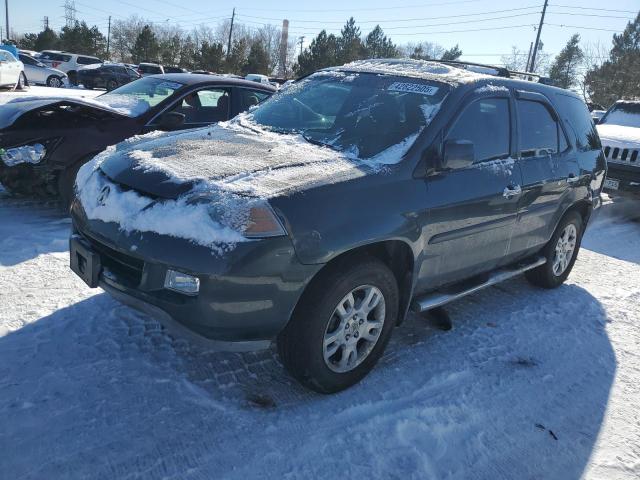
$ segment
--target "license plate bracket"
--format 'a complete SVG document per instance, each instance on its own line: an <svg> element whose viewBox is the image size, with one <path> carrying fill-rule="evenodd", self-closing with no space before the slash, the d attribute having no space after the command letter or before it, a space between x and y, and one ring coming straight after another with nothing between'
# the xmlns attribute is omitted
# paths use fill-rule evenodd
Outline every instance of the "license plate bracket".
<svg viewBox="0 0 640 480"><path fill-rule="evenodd" d="M606 178L604 182L604 187L608 189L614 190L618 190L619 188L619 180L610 178Z"/></svg>
<svg viewBox="0 0 640 480"><path fill-rule="evenodd" d="M79 276L89 287L94 288L98 287L98 281L101 270L101 265L100 256L95 252L91 248L86 241L82 239L79 235L72 235L70 238L70 269Z"/></svg>

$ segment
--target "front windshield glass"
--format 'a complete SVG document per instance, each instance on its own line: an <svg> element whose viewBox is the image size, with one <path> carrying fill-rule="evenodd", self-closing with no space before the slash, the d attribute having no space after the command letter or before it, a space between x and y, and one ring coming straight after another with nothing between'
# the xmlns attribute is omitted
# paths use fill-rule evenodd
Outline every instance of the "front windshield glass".
<svg viewBox="0 0 640 480"><path fill-rule="evenodd" d="M622 103L615 106L604 118L601 123L640 128L640 103Z"/></svg>
<svg viewBox="0 0 640 480"><path fill-rule="evenodd" d="M140 116L150 109L171 96L185 84L160 78L145 77L124 85L108 93L96 97L95 100L117 110L126 115L134 117Z"/></svg>
<svg viewBox="0 0 640 480"><path fill-rule="evenodd" d="M292 85L284 91L274 96L252 112L251 116L256 123L281 133L299 133L309 142L324 145L361 159L369 159L395 146L404 146L403 151L407 150L420 132L432 119L449 90L447 85L425 80L364 73L354 74L339 72L319 72ZM403 153L394 150L394 155L399 160Z"/></svg>

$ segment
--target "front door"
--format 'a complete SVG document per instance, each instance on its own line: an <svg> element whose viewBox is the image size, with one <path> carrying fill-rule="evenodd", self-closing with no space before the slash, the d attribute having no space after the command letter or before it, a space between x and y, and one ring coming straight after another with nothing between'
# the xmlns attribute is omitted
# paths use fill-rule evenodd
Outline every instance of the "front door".
<svg viewBox="0 0 640 480"><path fill-rule="evenodd" d="M513 139L509 92L505 89L488 96L480 96L467 105L448 129L444 140L465 140L474 144L475 158L473 165L463 168L446 170L427 178L429 209L424 261L421 266L418 288L426 289L453 282L495 268L509 252L511 235L517 215L517 208L520 191L521 177L518 165L511 157Z"/></svg>

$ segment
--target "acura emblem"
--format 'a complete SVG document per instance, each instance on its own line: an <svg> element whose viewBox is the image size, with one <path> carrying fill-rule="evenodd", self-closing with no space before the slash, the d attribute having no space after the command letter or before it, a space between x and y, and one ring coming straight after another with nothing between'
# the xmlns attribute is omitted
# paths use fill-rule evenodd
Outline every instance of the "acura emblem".
<svg viewBox="0 0 640 480"><path fill-rule="evenodd" d="M104 206L107 199L110 193L110 186L106 184L101 190L97 199L98 206L99 205Z"/></svg>

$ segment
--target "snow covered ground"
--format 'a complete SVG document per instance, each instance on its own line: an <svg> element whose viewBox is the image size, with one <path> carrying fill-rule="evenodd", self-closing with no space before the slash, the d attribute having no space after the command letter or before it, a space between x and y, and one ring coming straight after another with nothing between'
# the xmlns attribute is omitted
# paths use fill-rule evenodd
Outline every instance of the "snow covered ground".
<svg viewBox="0 0 640 480"><path fill-rule="evenodd" d="M55 88L40 86L32 86L24 91L20 91L0 90L0 105L15 99L30 97L49 97L92 98L105 93L105 90L89 90L82 88Z"/></svg>
<svg viewBox="0 0 640 480"><path fill-rule="evenodd" d="M68 268L67 242L69 222L53 204L13 198L0 191L0 479L130 479L369 478L400 479L632 479L640 475L640 224L613 217L610 204L588 233L576 267L565 286L551 292L533 288L521 278L469 297L449 306L455 328L449 332L434 330L425 319L414 315L397 330L380 364L359 386L330 397L307 392L287 377L272 351L248 354L211 353L165 335L155 320L121 305L99 290L89 290Z"/></svg>

